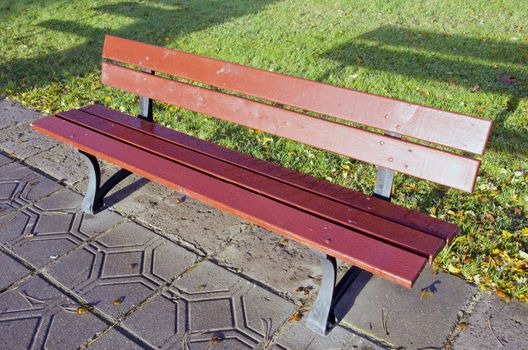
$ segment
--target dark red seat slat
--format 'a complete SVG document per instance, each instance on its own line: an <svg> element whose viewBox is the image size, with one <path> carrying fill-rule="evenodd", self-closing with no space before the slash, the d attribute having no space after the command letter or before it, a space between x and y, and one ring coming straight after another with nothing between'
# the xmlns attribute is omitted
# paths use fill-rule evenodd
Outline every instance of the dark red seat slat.
<svg viewBox="0 0 528 350"><path fill-rule="evenodd" d="M424 257L305 212L299 209L183 165L161 156L99 133L56 116L49 116L34 122L31 126L38 131L126 169L177 190L229 212L330 255L407 287L412 286L426 262Z"/></svg>
<svg viewBox="0 0 528 350"><path fill-rule="evenodd" d="M60 113L59 116L80 125L154 153L167 157L172 160L235 184L244 187L337 223L343 226L347 226L425 256L431 260L445 244L443 240L414 229L398 224L310 192L230 163L209 156L142 132L122 125L114 121L92 115L83 111L74 110Z"/></svg>
<svg viewBox="0 0 528 350"><path fill-rule="evenodd" d="M302 173L231 150L227 149L216 144L198 139L155 124L143 121L120 112L98 105L94 105L80 109L87 112L107 119L163 139L192 149L222 160L230 162L236 165L312 192L341 203L411 228L431 234L448 242L460 232L458 226L432 217L426 214L408 209L374 197L368 196L360 192L327 182Z"/></svg>

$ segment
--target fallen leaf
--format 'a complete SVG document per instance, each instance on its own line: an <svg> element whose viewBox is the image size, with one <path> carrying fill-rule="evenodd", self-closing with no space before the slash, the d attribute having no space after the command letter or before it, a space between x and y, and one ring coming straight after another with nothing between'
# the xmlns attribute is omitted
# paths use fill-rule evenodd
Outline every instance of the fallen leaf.
<svg viewBox="0 0 528 350"><path fill-rule="evenodd" d="M485 213L484 218L485 221L491 222L495 221L495 217L490 213Z"/></svg>
<svg viewBox="0 0 528 350"><path fill-rule="evenodd" d="M420 298L421 300L432 297L433 296L433 292L431 290L425 289L427 290L422 290L420 293Z"/></svg>
<svg viewBox="0 0 528 350"><path fill-rule="evenodd" d="M198 286L197 290L200 291L204 291L207 286L207 284L201 284L203 285Z"/></svg>
<svg viewBox="0 0 528 350"><path fill-rule="evenodd" d="M514 76L504 75L500 77L496 80L499 82L507 85L511 85L515 83L517 79Z"/></svg>
<svg viewBox="0 0 528 350"><path fill-rule="evenodd" d="M181 204L185 202L187 197L184 194L184 196L177 198L176 201L177 204Z"/></svg>
<svg viewBox="0 0 528 350"><path fill-rule="evenodd" d="M476 92L480 92L481 90L480 86L479 85L475 85L475 86L471 88L471 92L476 93Z"/></svg>
<svg viewBox="0 0 528 350"><path fill-rule="evenodd" d="M288 246L288 239L282 238L280 240L279 238L279 243L278 243L281 247L285 247Z"/></svg>
<svg viewBox="0 0 528 350"><path fill-rule="evenodd" d="M117 298L112 302L114 306L115 305L119 305L123 303L122 302L126 299L124 298L126 297L122 296Z"/></svg>
<svg viewBox="0 0 528 350"><path fill-rule="evenodd" d="M107 102L111 101L112 100L111 96L105 96L104 100Z"/></svg>
<svg viewBox="0 0 528 350"><path fill-rule="evenodd" d="M470 325L466 322L461 322L456 326L462 330L466 330L469 326Z"/></svg>
<svg viewBox="0 0 528 350"><path fill-rule="evenodd" d="M498 296L506 302L510 302L510 297L502 290L499 289L495 292L497 292L497 296Z"/></svg>
<svg viewBox="0 0 528 350"><path fill-rule="evenodd" d="M77 315L81 315L89 312L93 307L92 307L89 305L81 305L76 309L76 313Z"/></svg>
<svg viewBox="0 0 528 350"><path fill-rule="evenodd" d="M303 315L303 313L299 311L297 312L290 317L289 321L292 321L297 322L301 320Z"/></svg>
<svg viewBox="0 0 528 350"><path fill-rule="evenodd" d="M522 209L518 207L515 207L514 210L514 215L518 217L521 216L522 216Z"/></svg>

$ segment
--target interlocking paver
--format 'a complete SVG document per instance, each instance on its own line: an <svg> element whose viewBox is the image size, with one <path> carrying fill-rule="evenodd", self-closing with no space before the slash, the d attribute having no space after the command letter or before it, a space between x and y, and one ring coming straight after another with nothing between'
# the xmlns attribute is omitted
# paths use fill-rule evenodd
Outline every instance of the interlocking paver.
<svg viewBox="0 0 528 350"><path fill-rule="evenodd" d="M0 264L1 268L0 279L0 290L4 289L17 280L30 272L31 271L10 256L0 251Z"/></svg>
<svg viewBox="0 0 528 350"><path fill-rule="evenodd" d="M99 332L109 326L103 321L89 312L78 316L76 312L79 305L40 277L35 276L17 288L0 294L0 349L71 349L79 347Z"/></svg>
<svg viewBox="0 0 528 350"><path fill-rule="evenodd" d="M165 234L170 235L174 235L175 239L183 240L188 244L193 246L209 255L212 255L225 248L226 244L232 237L240 232L239 229L243 223L240 219L217 210L205 204L188 197L182 202L182 195L176 192L173 192L161 202L157 199L147 207L147 209L137 214L138 219L156 227ZM234 231L229 228L237 228Z"/></svg>
<svg viewBox="0 0 528 350"><path fill-rule="evenodd" d="M17 212L0 219L0 225L5 225L5 231L0 239L1 243L11 248L14 252L34 265L40 267L76 248L76 246L99 232L89 229L89 220L85 220L85 215L79 211L78 207L82 197L70 190L64 189L49 196ZM105 226L99 223L100 228ZM107 220L102 221L108 224Z"/></svg>
<svg viewBox="0 0 528 350"><path fill-rule="evenodd" d="M150 295L159 287L170 282L172 278L179 274L196 261L197 256L190 252L138 225L127 220L113 228L93 242L61 259L47 269L48 273L63 284L91 302L97 303L96 307L111 316L117 318L121 316Z"/></svg>
<svg viewBox="0 0 528 350"><path fill-rule="evenodd" d="M184 342L191 348L205 348L213 342L214 348L239 349L247 348L251 349L270 340L272 335L292 314L296 308L293 304L271 293L211 262L205 260L184 274L182 278L176 280L171 288L125 319L124 325L155 346L172 347L176 348ZM158 321L153 320L155 309Z"/></svg>
<svg viewBox="0 0 528 350"><path fill-rule="evenodd" d="M71 185L85 178L88 174L88 169L84 161L75 149L69 146L62 144L57 144L52 147L26 159L25 162L30 165L38 168L62 182Z"/></svg>
<svg viewBox="0 0 528 350"><path fill-rule="evenodd" d="M487 350L503 349L508 350L513 350L528 349L528 305L515 301L506 303L496 296L486 292L469 318L467 326L461 329L460 333L453 343L453 349L458 350L470 350L474 349Z"/></svg>
<svg viewBox="0 0 528 350"><path fill-rule="evenodd" d="M291 322L284 328L276 341L270 348L274 350L284 350L307 349L314 350L319 349L366 350L383 349L383 347L377 345L361 337L342 327L338 327L332 330L331 335L325 337L317 334L306 328L302 322Z"/></svg>
<svg viewBox="0 0 528 350"><path fill-rule="evenodd" d="M0 153L0 167L9 163L13 162L14 160L11 158L4 155Z"/></svg>
<svg viewBox="0 0 528 350"><path fill-rule="evenodd" d="M143 350L147 348L143 342L136 340L128 335L128 334L118 327L111 329L100 337L90 344L87 348L91 350L98 350L121 349L132 350L139 349Z"/></svg>
<svg viewBox="0 0 528 350"><path fill-rule="evenodd" d="M232 240L232 244L218 254L217 259L226 265L242 271L252 278L275 288L300 302L305 297L294 292L301 286L317 286L311 277L320 274L320 265L319 260L308 248L293 241L287 240L276 234L253 225L248 229L242 232Z"/></svg>
<svg viewBox="0 0 528 350"><path fill-rule="evenodd" d="M13 162L0 167L0 217L11 212L17 208L21 207L46 196L60 189L60 187L56 182L49 178L37 173L31 169L17 162Z"/></svg>
<svg viewBox="0 0 528 350"><path fill-rule="evenodd" d="M457 320L458 314L470 301L475 291L475 287L456 277L440 272L436 275L428 265L416 282L414 288L408 289L395 284L381 278L373 277L366 272L362 272L354 285L345 295L342 302L337 305L338 313L346 312L343 322L375 337L395 345L413 349L417 348L440 347L444 344ZM421 290L427 290L432 292L432 296L428 293L422 295ZM363 288L358 295L358 290L363 284Z"/></svg>

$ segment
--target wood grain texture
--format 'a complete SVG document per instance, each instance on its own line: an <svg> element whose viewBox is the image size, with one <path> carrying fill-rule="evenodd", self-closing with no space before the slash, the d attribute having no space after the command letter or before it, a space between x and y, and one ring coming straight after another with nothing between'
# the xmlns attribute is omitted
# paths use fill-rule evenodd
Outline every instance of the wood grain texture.
<svg viewBox="0 0 528 350"><path fill-rule="evenodd" d="M50 136L102 159L193 197L299 242L390 280L406 287L412 286L427 260L416 254L380 241L336 224L306 213L300 210L240 187L182 165L160 156L85 128L55 116L49 116L32 123L32 128L46 135Z"/></svg>
<svg viewBox="0 0 528 350"><path fill-rule="evenodd" d="M108 85L194 111L263 131L353 158L468 192L472 192L480 162L475 159L464 157L421 145L314 117L235 96L155 76L109 63L103 63L102 72L102 82Z"/></svg>
<svg viewBox="0 0 528 350"><path fill-rule="evenodd" d="M162 156L189 167L261 194L325 219L350 228L427 257L430 262L443 247L445 243L442 239L414 229L401 225L310 192L283 182L207 155L187 147L183 147L176 144L106 119L78 110L74 110L61 113L57 116L102 134L133 145L137 147Z"/></svg>
<svg viewBox="0 0 528 350"><path fill-rule="evenodd" d="M361 192L340 186L281 166L270 162L258 159L248 155L185 134L138 118L134 118L124 113L98 105L92 105L81 108L81 110L100 117L173 143L179 145L235 165L289 184L343 204L424 232L434 235L448 242L459 233L460 229L455 225L420 212L411 210L388 201L365 195Z"/></svg>
<svg viewBox="0 0 528 350"><path fill-rule="evenodd" d="M483 154L492 125L491 121L379 96L285 75L165 48L107 35L104 44L103 57L202 83L232 91L346 120L477 154Z"/></svg>

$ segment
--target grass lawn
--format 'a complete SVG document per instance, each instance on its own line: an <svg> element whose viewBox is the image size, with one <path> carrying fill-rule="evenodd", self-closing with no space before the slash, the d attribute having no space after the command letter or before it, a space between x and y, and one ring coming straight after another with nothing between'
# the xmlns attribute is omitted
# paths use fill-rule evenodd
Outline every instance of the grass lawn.
<svg viewBox="0 0 528 350"><path fill-rule="evenodd" d="M0 5L0 93L45 113L79 107L96 101L132 114L137 113L137 98L99 84L101 52L104 32L120 36L271 70L494 120L494 128L473 195L450 190L406 176L397 175L394 202L461 225L463 234L442 252L434 266L493 290L506 300L512 296L528 303L528 23L528 2L523 0L499 1L361 1L271 0L115 1L3 0ZM179 130L368 193L373 191L375 168L349 159L165 105L156 105L157 120ZM515 77L514 84L505 84L496 79L505 75Z"/></svg>

